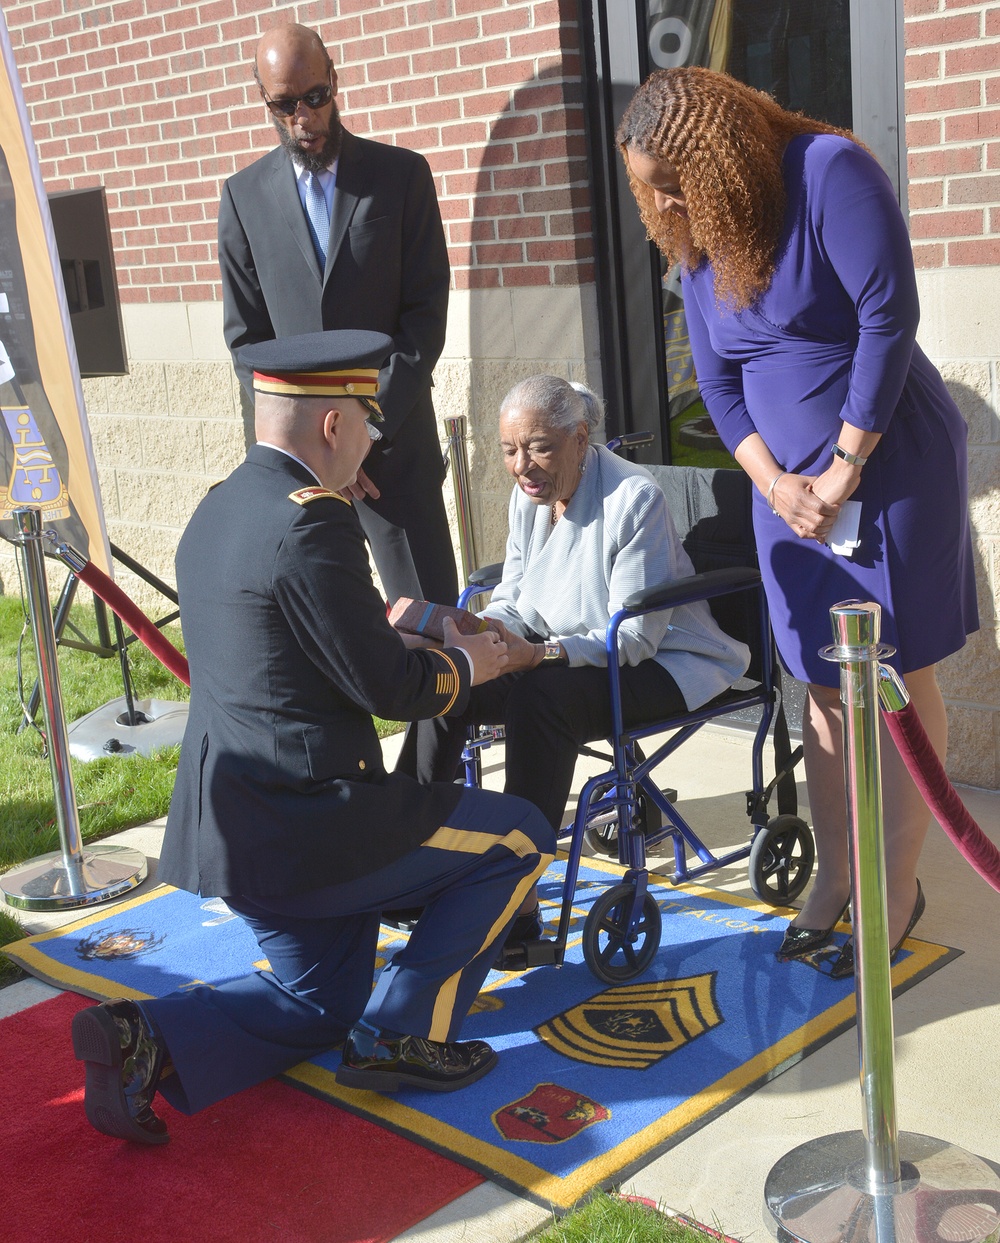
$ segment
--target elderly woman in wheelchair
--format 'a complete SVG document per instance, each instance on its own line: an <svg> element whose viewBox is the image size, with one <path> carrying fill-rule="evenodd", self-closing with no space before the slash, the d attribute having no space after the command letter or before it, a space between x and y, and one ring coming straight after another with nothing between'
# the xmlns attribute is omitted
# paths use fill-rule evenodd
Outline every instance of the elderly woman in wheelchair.
<svg viewBox="0 0 1000 1243"><path fill-rule="evenodd" d="M580 745L607 737L612 728L605 634L609 619L628 597L642 589L690 575L693 569L674 529L663 493L646 471L590 441L603 425L603 403L589 388L549 375L537 375L517 383L502 400L499 423L501 453L515 484L509 504L509 531L502 577L482 615L497 624L509 646L509 673L475 688L464 715L420 722L407 738L398 766L423 781L454 780L469 724L503 724L506 737L505 790L535 802L558 832L568 798ZM619 630L618 647L625 725L638 725L696 709L728 688L748 668L749 650L719 629L704 600L630 619ZM507 941L512 946L542 937L541 914L534 891L526 895Z"/></svg>

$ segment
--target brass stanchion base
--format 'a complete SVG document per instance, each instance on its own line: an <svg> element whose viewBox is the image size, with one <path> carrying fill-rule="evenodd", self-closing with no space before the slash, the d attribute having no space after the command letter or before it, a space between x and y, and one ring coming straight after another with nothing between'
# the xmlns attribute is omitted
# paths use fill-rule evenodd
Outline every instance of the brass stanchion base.
<svg viewBox="0 0 1000 1243"><path fill-rule="evenodd" d="M128 847L107 844L84 847L81 855L79 875L83 885L67 869L62 851L55 851L37 857L12 869L0 876L0 888L8 904L16 908L39 911L69 909L91 906L110 900L138 886L147 876L147 860L141 852Z"/></svg>
<svg viewBox="0 0 1000 1243"><path fill-rule="evenodd" d="M982 1243L1000 1231L1000 1177L986 1161L944 1141L912 1133L900 1133L898 1143L902 1179L874 1191L869 1183L865 1141L861 1132L843 1132L807 1142L787 1154L771 1168L764 1189L765 1222L780 1243L954 1243Z"/></svg>

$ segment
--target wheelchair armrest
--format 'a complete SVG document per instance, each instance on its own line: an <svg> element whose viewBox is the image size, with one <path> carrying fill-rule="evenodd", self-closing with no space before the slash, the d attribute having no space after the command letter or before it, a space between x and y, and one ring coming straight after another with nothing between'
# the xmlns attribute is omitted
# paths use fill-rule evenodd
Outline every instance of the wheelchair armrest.
<svg viewBox="0 0 1000 1243"><path fill-rule="evenodd" d="M503 562L489 564L472 571L468 578L469 584L487 589L494 587L502 580Z"/></svg>
<svg viewBox="0 0 1000 1243"><path fill-rule="evenodd" d="M728 567L698 574L648 588L629 597L623 603L623 608L630 611L640 612L658 608L672 607L697 600L708 599L757 586L761 581L759 571L746 567Z"/></svg>

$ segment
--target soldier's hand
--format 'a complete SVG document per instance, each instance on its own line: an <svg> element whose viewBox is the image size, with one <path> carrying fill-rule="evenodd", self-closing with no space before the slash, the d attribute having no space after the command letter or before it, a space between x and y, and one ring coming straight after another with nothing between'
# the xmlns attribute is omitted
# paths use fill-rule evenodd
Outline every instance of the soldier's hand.
<svg viewBox="0 0 1000 1243"><path fill-rule="evenodd" d="M445 617L443 621L444 646L449 647L459 647L466 651L472 659L474 671L472 684L477 685L489 681L506 671L509 660L507 653L507 644L492 630L473 635L462 635L451 618Z"/></svg>
<svg viewBox="0 0 1000 1243"><path fill-rule="evenodd" d="M347 501L364 501L368 496L376 500L380 498L381 494L379 489L368 477L363 470L359 468L355 482L342 489L340 495Z"/></svg>

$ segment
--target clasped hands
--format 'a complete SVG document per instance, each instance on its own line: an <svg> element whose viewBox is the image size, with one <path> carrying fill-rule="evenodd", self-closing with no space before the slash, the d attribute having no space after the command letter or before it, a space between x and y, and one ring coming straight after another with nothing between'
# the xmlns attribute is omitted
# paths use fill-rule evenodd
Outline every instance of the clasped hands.
<svg viewBox="0 0 1000 1243"><path fill-rule="evenodd" d="M474 669L473 686L488 681L504 673L517 672L531 668L539 662L544 652L543 645L530 642L495 619L488 619L488 630L474 635L461 635L451 618L443 619L444 645L462 647L472 658Z"/></svg>
<svg viewBox="0 0 1000 1243"><path fill-rule="evenodd" d="M472 635L462 635L451 618L445 617L442 623L444 636L442 644L422 636L399 633L406 647L459 647L466 651L472 659L474 671L473 686L489 681L502 674L522 671L535 667L541 660L544 653L544 644L533 643L507 628L503 623L495 619L488 619L488 630Z"/></svg>
<svg viewBox="0 0 1000 1243"><path fill-rule="evenodd" d="M835 458L829 468L816 477L789 473L782 474L773 488L771 498L774 509L785 521L798 537L826 544L842 505L855 491L860 480L860 469Z"/></svg>

